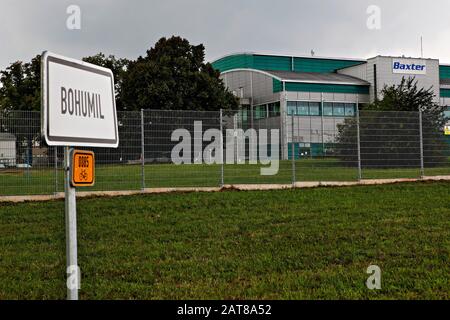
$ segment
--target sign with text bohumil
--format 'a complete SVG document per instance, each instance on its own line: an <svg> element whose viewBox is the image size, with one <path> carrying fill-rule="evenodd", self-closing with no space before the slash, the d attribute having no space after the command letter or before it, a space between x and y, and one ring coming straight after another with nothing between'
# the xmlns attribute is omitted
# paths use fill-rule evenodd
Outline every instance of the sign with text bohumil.
<svg viewBox="0 0 450 320"><path fill-rule="evenodd" d="M111 70L81 61L72 59L48 52L43 52L41 65L42 71L41 83L42 89L42 126L42 133L48 145L53 146L117 147L119 142L114 87L114 78Z"/></svg>

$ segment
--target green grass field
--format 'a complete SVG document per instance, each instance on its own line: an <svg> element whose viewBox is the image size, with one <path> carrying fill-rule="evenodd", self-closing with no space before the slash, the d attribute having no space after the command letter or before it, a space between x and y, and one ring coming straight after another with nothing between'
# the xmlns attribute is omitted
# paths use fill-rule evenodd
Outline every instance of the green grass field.
<svg viewBox="0 0 450 320"><path fill-rule="evenodd" d="M92 198L78 201L79 262L82 272L81 299L450 299L450 208L449 195L450 183L438 182L340 188L324 188L250 192L186 193L108 198ZM0 204L0 299L65 299L65 254L64 201L51 201L38 203ZM382 291L369 291L365 285L367 267L373 264L380 266L382 273Z"/></svg>
<svg viewBox="0 0 450 320"><path fill-rule="evenodd" d="M149 188L162 187L214 187L220 185L221 175L221 165L184 165L178 166L171 164L145 165L145 187ZM50 194L64 191L63 176L62 170L56 171L52 169L35 169L16 171L12 170L0 171L0 195ZM96 183L94 187L82 190L88 191L137 190L142 187L141 165L103 165L96 165ZM321 160L296 160L296 181L356 181L358 176L357 168L343 167L339 161L333 159ZM272 176L260 176L261 165L242 164L238 165L224 165L224 184L288 184L292 182L292 161L280 161L279 174ZM420 168L415 168L372 168L363 170L363 179L410 178L420 178ZM450 175L450 161L447 166L435 168L429 168L425 170L425 175Z"/></svg>

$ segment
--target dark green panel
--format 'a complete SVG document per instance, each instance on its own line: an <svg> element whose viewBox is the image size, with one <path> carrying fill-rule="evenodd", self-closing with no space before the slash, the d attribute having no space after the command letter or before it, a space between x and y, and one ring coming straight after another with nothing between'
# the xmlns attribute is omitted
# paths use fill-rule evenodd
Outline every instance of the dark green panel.
<svg viewBox="0 0 450 320"><path fill-rule="evenodd" d="M440 78L443 79L450 79L450 66L442 66L442 64L439 68L440 72Z"/></svg>
<svg viewBox="0 0 450 320"><path fill-rule="evenodd" d="M223 72L234 69L247 68L253 68L253 55L247 54L238 54L240 55L236 55L228 56L213 62L212 65L213 67L221 72Z"/></svg>
<svg viewBox="0 0 450 320"><path fill-rule="evenodd" d="M334 72L338 69L356 65L363 63L362 61L354 60L347 60L298 57L293 58L288 56L283 56L243 54L238 54L225 57L214 62L212 64L215 68L222 72L233 69L244 68L250 68L267 71L271 70L280 71L292 71L293 64L294 62L294 71L299 72Z"/></svg>
<svg viewBox="0 0 450 320"><path fill-rule="evenodd" d="M338 93L342 93L363 94L369 94L369 86L346 85L324 84L299 83L298 83L286 82L286 91L303 92L315 92Z"/></svg>
<svg viewBox="0 0 450 320"><path fill-rule="evenodd" d="M281 92L282 90L282 82L280 80L273 78L273 91L274 93Z"/></svg>
<svg viewBox="0 0 450 320"><path fill-rule="evenodd" d="M440 96L443 97L449 98L450 96L450 89L440 89Z"/></svg>
<svg viewBox="0 0 450 320"><path fill-rule="evenodd" d="M255 69L262 70L288 71L291 71L292 67L292 59L289 57L275 56L259 55L255 55L254 58L254 62L253 66Z"/></svg>
<svg viewBox="0 0 450 320"><path fill-rule="evenodd" d="M330 73L334 72L339 69L356 65L363 63L360 61L346 60L328 59L306 58L294 58L294 71L299 72L319 72Z"/></svg>

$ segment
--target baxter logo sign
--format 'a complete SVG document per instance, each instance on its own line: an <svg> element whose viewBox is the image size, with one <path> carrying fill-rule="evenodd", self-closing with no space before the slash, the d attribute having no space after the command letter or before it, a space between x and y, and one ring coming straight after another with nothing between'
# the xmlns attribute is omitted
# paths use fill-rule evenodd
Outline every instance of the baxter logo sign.
<svg viewBox="0 0 450 320"><path fill-rule="evenodd" d="M393 59L392 70L393 68L393 73L400 74L409 74L422 75L426 75L427 70L426 66L426 62L424 60L412 59Z"/></svg>

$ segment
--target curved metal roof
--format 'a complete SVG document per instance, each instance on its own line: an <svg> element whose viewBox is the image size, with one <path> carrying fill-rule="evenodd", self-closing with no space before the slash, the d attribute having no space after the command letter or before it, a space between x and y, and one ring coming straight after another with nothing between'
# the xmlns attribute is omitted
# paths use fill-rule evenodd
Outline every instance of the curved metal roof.
<svg viewBox="0 0 450 320"><path fill-rule="evenodd" d="M348 84L351 85L370 85L370 83L366 81L352 76L336 73L328 73L306 72L297 72L275 71L266 71L271 74L277 77L282 79L282 81L293 82L318 83Z"/></svg>
<svg viewBox="0 0 450 320"><path fill-rule="evenodd" d="M267 75L279 81L284 82L312 83L323 84L353 85L366 86L370 86L370 83L366 81L352 76L336 73L327 73L305 72L298 72L276 71L271 70L265 71L254 69L250 69L242 68L240 69L232 69L224 72L221 74L226 74L234 72L253 72Z"/></svg>

